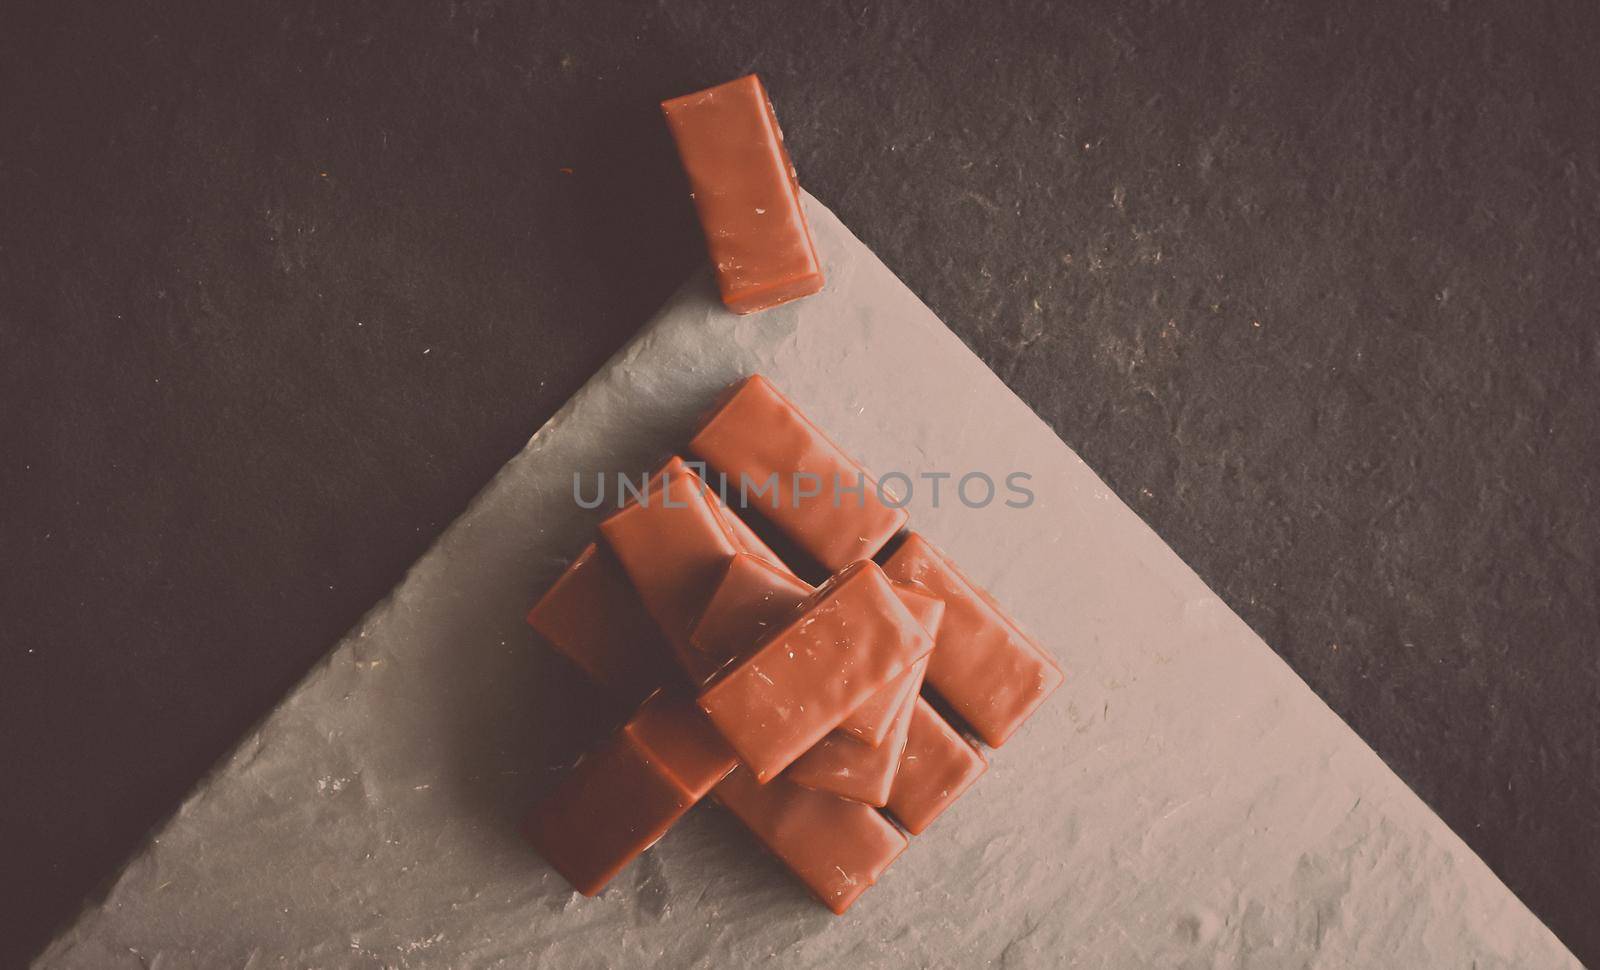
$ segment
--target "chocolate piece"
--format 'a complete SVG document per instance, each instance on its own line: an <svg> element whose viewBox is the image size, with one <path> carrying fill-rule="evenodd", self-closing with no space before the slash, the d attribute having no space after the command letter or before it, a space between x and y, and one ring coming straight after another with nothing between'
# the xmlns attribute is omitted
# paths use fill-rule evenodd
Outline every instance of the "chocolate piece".
<svg viewBox="0 0 1600 970"><path fill-rule="evenodd" d="M876 807L886 806L901 763L922 680L927 663L926 658L916 662L906 676L912 684L912 693L903 699L901 708L896 712L886 736L876 748L868 747L840 730L834 730L793 763L782 777L805 787Z"/></svg>
<svg viewBox="0 0 1600 970"><path fill-rule="evenodd" d="M684 165L725 305L736 313L750 313L817 292L823 287L823 275L801 206L798 182L768 96L754 74L718 86L662 102L662 108Z"/></svg>
<svg viewBox="0 0 1600 970"><path fill-rule="evenodd" d="M883 568L896 581L920 584L945 602L945 611L927 674L927 681L990 747L1000 747L1020 725L1060 683L1063 675L1051 657L1001 612L990 596L965 577L949 560L918 533L911 533Z"/></svg>
<svg viewBox="0 0 1600 970"><path fill-rule="evenodd" d="M849 735L858 742L874 748L881 744L895 722L897 715L919 690L923 677L922 669L907 671L870 697L847 716L836 729ZM942 601L907 584L895 583L896 594L932 637L936 637L944 609Z"/></svg>
<svg viewBox="0 0 1600 970"><path fill-rule="evenodd" d="M739 514L729 507L718 492L706 485L703 493L736 545L744 552L761 557L784 570L792 572L782 560L743 519ZM646 493L659 495L664 478L669 474L680 478L686 474L693 474L704 483L704 476L699 473L705 469L704 463L687 463L679 456L672 456L648 478L645 488ZM637 499L630 496L623 508L636 504Z"/></svg>
<svg viewBox="0 0 1600 970"><path fill-rule="evenodd" d="M829 571L836 571L854 561L871 557L907 522L908 512L885 503L876 482L761 375L754 375L736 386L690 441L690 449L728 477L729 496L739 494L744 503L758 510Z"/></svg>
<svg viewBox="0 0 1600 970"><path fill-rule="evenodd" d="M736 757L691 698L669 689L652 695L621 730L642 751L649 755L655 764L695 799L703 797L736 766Z"/></svg>
<svg viewBox="0 0 1600 970"><path fill-rule="evenodd" d="M725 664L750 652L764 636L781 626L814 591L811 586L785 570L756 555L740 554L730 560L720 582L690 635L691 644L704 659L691 670L691 676L701 684Z"/></svg>
<svg viewBox="0 0 1600 970"><path fill-rule="evenodd" d="M781 778L762 785L742 766L715 788L715 798L742 822L807 888L836 914L843 914L881 875L907 845L907 838L872 807L801 787Z"/></svg>
<svg viewBox="0 0 1600 970"><path fill-rule="evenodd" d="M722 514L716 510L709 487L678 458L673 458L648 482L642 499L630 503L600 523L601 534L621 564L643 604L681 660L689 650L689 633L717 584L729 559L742 550Z"/></svg>
<svg viewBox="0 0 1600 970"><path fill-rule="evenodd" d="M797 759L784 774L788 779L809 788L878 807L884 807L899 766L916 700L929 661L926 657L870 697L815 746ZM906 584L895 583L893 591L931 637L936 637L943 613L943 602Z"/></svg>
<svg viewBox="0 0 1600 970"><path fill-rule="evenodd" d="M966 791L987 768L985 757L949 725L926 700L917 697L900 766L888 799L888 808L912 835L920 835L943 811Z"/></svg>
<svg viewBox="0 0 1600 970"><path fill-rule="evenodd" d="M586 672L594 681L628 701L637 703L674 675L674 668L660 632L645 610L621 566L609 550L592 543L581 552L527 615L527 622L559 652Z"/></svg>
<svg viewBox="0 0 1600 970"><path fill-rule="evenodd" d="M923 587L899 582L892 582L894 593L917 621L931 636L936 638L943 619L945 609L943 601Z"/></svg>
<svg viewBox="0 0 1600 970"><path fill-rule="evenodd" d="M879 566L864 560L847 568L817 590L786 624L742 660L723 669L700 694L698 701L724 737L761 782L774 777L841 722L848 713L932 649L932 639L900 601Z"/></svg>
<svg viewBox="0 0 1600 970"><path fill-rule="evenodd" d="M554 790L534 807L525 824L525 832L537 851L580 893L595 896L630 861L657 841L687 810L729 774L737 764L733 755L691 700L674 692L660 691L651 696L622 728L579 761Z"/></svg>
<svg viewBox="0 0 1600 970"><path fill-rule="evenodd" d="M536 805L524 828L535 848L577 891L587 896L597 895L611 879L635 857L659 839L697 800L684 786L660 768L658 762L631 737L621 733L585 755L549 796Z"/></svg>

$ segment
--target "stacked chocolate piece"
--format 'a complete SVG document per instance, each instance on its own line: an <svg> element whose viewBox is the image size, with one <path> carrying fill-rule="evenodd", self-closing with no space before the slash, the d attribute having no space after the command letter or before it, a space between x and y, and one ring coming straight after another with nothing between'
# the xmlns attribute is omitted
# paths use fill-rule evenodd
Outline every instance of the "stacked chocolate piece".
<svg viewBox="0 0 1600 970"><path fill-rule="evenodd" d="M632 717L578 763L533 810L525 828L536 849L580 892L592 896L708 793L734 815L826 905L842 914L909 844L904 833L919 835L982 774L988 763L964 732L995 748L1003 744L1062 680L1054 661L923 535L906 531L907 513L768 381L757 374L730 388L688 444L705 472L674 456L630 501L600 524L600 539L582 552L528 614L531 626L597 683L638 708ZM829 577L813 588L729 504L733 493L769 527L803 572L826 572Z"/></svg>

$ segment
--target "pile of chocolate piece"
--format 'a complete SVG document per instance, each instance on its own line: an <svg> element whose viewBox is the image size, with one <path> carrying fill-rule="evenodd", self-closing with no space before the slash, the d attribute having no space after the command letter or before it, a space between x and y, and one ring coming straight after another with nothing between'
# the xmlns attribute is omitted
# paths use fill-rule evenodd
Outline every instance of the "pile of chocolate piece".
<svg viewBox="0 0 1600 970"><path fill-rule="evenodd" d="M985 771L988 762L968 734L994 749L1003 744L1059 684L1062 676L1053 659L925 537L907 529L908 513L766 379L756 374L728 389L687 444L701 470L674 456L599 526L599 539L582 551L531 610L527 620L558 652L636 711L613 734L581 758L531 811L524 830L537 850L578 892L592 896L706 795L734 816L824 904L841 914L884 872L888 865ZM796 572L829 577L813 588ZM791 549L787 564L771 547Z"/></svg>

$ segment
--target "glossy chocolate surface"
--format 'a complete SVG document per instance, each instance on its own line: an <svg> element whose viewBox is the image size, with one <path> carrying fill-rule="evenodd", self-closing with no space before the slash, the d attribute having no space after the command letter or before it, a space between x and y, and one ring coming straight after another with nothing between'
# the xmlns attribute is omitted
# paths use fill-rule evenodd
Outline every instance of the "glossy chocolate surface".
<svg viewBox="0 0 1600 970"><path fill-rule="evenodd" d="M796 176L767 94L755 74L661 103L686 171L725 305L739 314L757 311L821 290L823 275L802 209Z"/></svg>
<svg viewBox="0 0 1600 970"><path fill-rule="evenodd" d="M736 511L730 508L715 490L710 490L710 495L714 509L720 514L724 523L743 552L763 559L783 572L793 574L790 568L775 551L770 548Z"/></svg>
<svg viewBox="0 0 1600 970"><path fill-rule="evenodd" d="M626 732L620 732L581 759L551 794L534 806L524 830L537 851L579 892L590 897L596 894L635 857L655 842L699 799L662 768L660 761Z"/></svg>
<svg viewBox="0 0 1600 970"><path fill-rule="evenodd" d="M656 765L695 799L703 797L736 766L736 757L690 696L671 690L663 690L650 697L620 730L642 751L648 754Z"/></svg>
<svg viewBox="0 0 1600 970"><path fill-rule="evenodd" d="M727 776L737 764L734 755L690 698L671 689L653 693L619 730L581 758L553 791L536 805L527 819L524 830L536 849L581 894L594 896L630 861L660 838L687 810Z"/></svg>
<svg viewBox="0 0 1600 970"><path fill-rule="evenodd" d="M987 760L936 712L927 701L919 697L915 701L904 753L888 799L888 809L912 835L919 835L987 770Z"/></svg>
<svg viewBox="0 0 1600 970"><path fill-rule="evenodd" d="M884 504L874 479L836 445L765 378L754 374L733 389L690 441L690 450L728 477L730 499L748 482L745 499L829 571L837 571L855 560L870 558L908 521L907 511ZM772 481L773 487L758 497L755 493Z"/></svg>
<svg viewBox="0 0 1600 970"><path fill-rule="evenodd" d="M932 637L937 637L945 610L943 601L924 587L891 580L894 593L912 615Z"/></svg>
<svg viewBox="0 0 1600 970"><path fill-rule="evenodd" d="M811 586L784 569L759 556L743 553L730 560L717 587L691 633L690 640L697 654L703 658L690 673L701 684L728 662L751 651L762 638L784 624L814 591Z"/></svg>
<svg viewBox="0 0 1600 970"><path fill-rule="evenodd" d="M645 608L680 658L689 648L689 635L695 622L713 592L729 559L742 550L735 535L713 503L714 499L705 483L680 460L674 457L650 481L642 498L627 505L599 524L606 544L616 555Z"/></svg>
<svg viewBox="0 0 1600 970"><path fill-rule="evenodd" d="M875 748L881 744L910 698L918 692L924 676L924 669L918 668L906 672L872 695L845 718L836 730L847 734L860 743ZM944 608L941 600L908 584L894 583L895 594L930 635L936 638Z"/></svg>
<svg viewBox="0 0 1600 970"><path fill-rule="evenodd" d="M592 543L583 550L530 611L526 621L560 653L582 669L592 680L629 702L639 702L673 675L674 667L658 627L648 615L620 564L608 549Z"/></svg>
<svg viewBox="0 0 1600 970"><path fill-rule="evenodd" d="M762 782L772 778L833 729L853 709L931 650L933 640L902 603L880 568L869 560L851 565L815 592L784 628L780 628L748 656L723 670L700 694L699 703L740 758Z"/></svg>
<svg viewBox="0 0 1600 970"><path fill-rule="evenodd" d="M761 785L747 769L739 767L715 789L715 797L822 902L837 914L842 914L874 883L907 845L907 838L872 807L801 787L782 778Z"/></svg>
<svg viewBox="0 0 1600 970"><path fill-rule="evenodd" d="M876 807L886 806L901 764L927 659L916 662L903 678L912 683L912 692L904 697L883 740L875 747L869 747L841 730L832 731L791 765L782 777L805 787Z"/></svg>
<svg viewBox="0 0 1600 970"><path fill-rule="evenodd" d="M944 601L945 610L926 681L988 745L999 748L1061 682L1062 674L1052 658L1001 612L989 596L969 580L947 558L918 533L912 533L884 565L885 573L897 581L919 584Z"/></svg>

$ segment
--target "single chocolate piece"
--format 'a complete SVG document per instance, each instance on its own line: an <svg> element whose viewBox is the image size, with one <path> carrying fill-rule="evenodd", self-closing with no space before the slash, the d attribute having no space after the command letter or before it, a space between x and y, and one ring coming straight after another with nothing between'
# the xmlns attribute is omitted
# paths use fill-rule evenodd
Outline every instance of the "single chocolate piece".
<svg viewBox="0 0 1600 970"><path fill-rule="evenodd" d="M733 755L691 699L672 691L658 691L612 736L581 758L554 791L534 806L524 830L536 849L577 891L587 896L597 895L622 868L661 837L691 807L721 781L737 766Z"/></svg>
<svg viewBox="0 0 1600 970"><path fill-rule="evenodd" d="M917 697L901 763L889 795L888 809L914 835L919 835L984 773L988 766L985 757L949 725L925 699Z"/></svg>
<svg viewBox="0 0 1600 970"><path fill-rule="evenodd" d="M882 874L907 845L907 839L876 810L868 806L804 788L780 778L762 785L742 766L715 788L715 798L742 822L807 888L836 914L843 914Z"/></svg>
<svg viewBox="0 0 1600 970"><path fill-rule="evenodd" d="M904 698L883 741L875 748L863 744L840 730L834 730L794 762L784 774L784 778L808 788L876 807L886 806L901 763L923 675L928 661L924 658L916 662L907 674L913 683L912 693Z"/></svg>
<svg viewBox="0 0 1600 970"><path fill-rule="evenodd" d="M1061 671L1046 651L1020 631L986 593L965 577L950 561L920 534L912 532L883 568L896 581L919 584L944 601L945 611L926 680L990 747L1000 747L1062 681Z"/></svg>
<svg viewBox="0 0 1600 970"><path fill-rule="evenodd" d="M649 480L641 500L633 501L599 524L605 542L616 555L643 604L681 660L689 650L689 633L717 584L729 559L742 550L715 504L708 486L678 458L673 458Z"/></svg>
<svg viewBox="0 0 1600 970"><path fill-rule="evenodd" d="M580 893L594 896L635 857L655 842L698 800L681 783L661 769L659 762L632 737L622 732L584 755L554 791L534 807L525 826L526 834L539 853Z"/></svg>
<svg viewBox="0 0 1600 970"><path fill-rule="evenodd" d="M690 449L728 477L728 495L740 495L743 504L754 507L829 571L836 571L854 561L871 557L907 522L908 512L885 503L877 483L763 377L755 374L736 386L690 441Z"/></svg>
<svg viewBox="0 0 1600 970"><path fill-rule="evenodd" d="M877 748L888 734L899 713L919 690L923 679L923 670L918 668L906 672L875 693L848 715L835 730L847 734L858 742L873 748ZM942 601L907 584L894 583L896 595L935 640L944 609Z"/></svg>
<svg viewBox="0 0 1600 970"><path fill-rule="evenodd" d="M557 651L581 668L594 681L630 703L637 703L674 675L674 666L659 630L645 610L621 565L609 550L592 543L582 551L532 609L526 619Z"/></svg>
<svg viewBox="0 0 1600 970"><path fill-rule="evenodd" d="M869 560L851 565L817 590L789 620L740 661L723 669L703 690L697 700L730 745L761 782L774 777L841 722L849 712L931 650L933 640L900 601L881 569Z"/></svg>
<svg viewBox="0 0 1600 970"><path fill-rule="evenodd" d="M727 663L752 651L762 638L784 624L814 591L811 586L784 569L759 556L743 553L729 560L722 578L691 634L690 641L704 661L689 672L697 684L702 684Z"/></svg>
<svg viewBox="0 0 1600 970"><path fill-rule="evenodd" d="M770 101L758 77L751 75L712 88L662 102L662 108L684 165L725 305L736 313L750 313L817 292L823 287L823 275L801 205L798 182Z"/></svg>
<svg viewBox="0 0 1600 970"><path fill-rule="evenodd" d="M655 764L696 799L703 797L737 765L736 757L692 698L671 690L662 690L651 696L620 730L642 751L648 754Z"/></svg>

